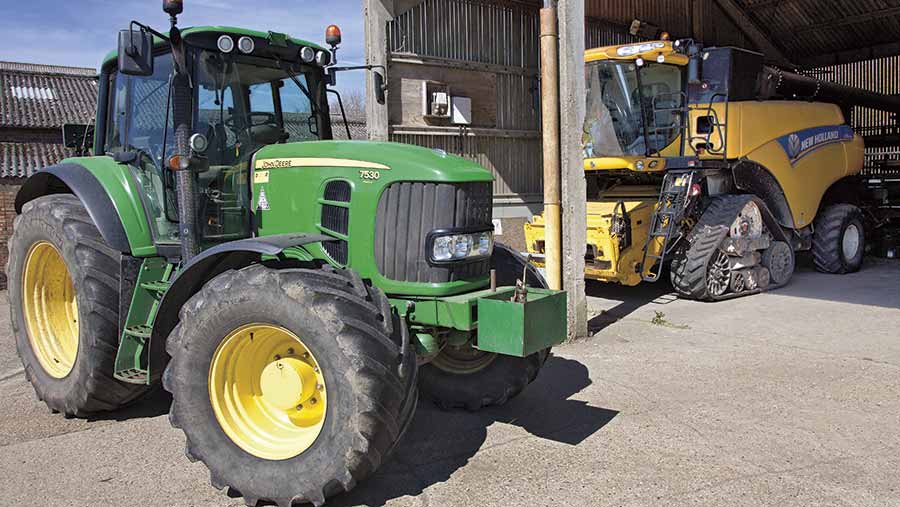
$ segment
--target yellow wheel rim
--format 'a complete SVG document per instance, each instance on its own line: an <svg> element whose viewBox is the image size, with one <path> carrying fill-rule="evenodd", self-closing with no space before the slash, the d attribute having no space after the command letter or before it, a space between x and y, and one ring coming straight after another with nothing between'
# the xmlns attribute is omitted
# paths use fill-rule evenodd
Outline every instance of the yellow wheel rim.
<svg viewBox="0 0 900 507"><path fill-rule="evenodd" d="M77 357L79 338L78 312L73 282L60 252L55 246L45 240L32 245L26 257L22 289L22 298L26 329L32 350L46 373L55 378L64 378L72 371Z"/></svg>
<svg viewBox="0 0 900 507"><path fill-rule="evenodd" d="M270 460L281 460L293 458L310 448L320 433L324 423L326 411L326 392L324 376L314 356L298 336L279 326L255 323L243 326L231 332L218 346L211 361L208 382L211 405L218 422L228 437L243 450L257 457Z"/></svg>

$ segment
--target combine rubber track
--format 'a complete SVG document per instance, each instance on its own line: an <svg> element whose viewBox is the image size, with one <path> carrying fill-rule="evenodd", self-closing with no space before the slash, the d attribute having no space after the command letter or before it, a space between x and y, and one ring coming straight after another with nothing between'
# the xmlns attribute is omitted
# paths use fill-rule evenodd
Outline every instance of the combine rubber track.
<svg viewBox="0 0 900 507"><path fill-rule="evenodd" d="M728 236L730 227L746 204L752 200L752 196L744 195L716 196L701 217L690 236L690 246L681 251L673 258L670 273L672 285L681 296L691 299L710 301L724 300L762 292L759 288L736 293L728 292L718 296L710 293L709 275L714 257L721 251L720 247ZM773 282L767 289L779 286Z"/></svg>

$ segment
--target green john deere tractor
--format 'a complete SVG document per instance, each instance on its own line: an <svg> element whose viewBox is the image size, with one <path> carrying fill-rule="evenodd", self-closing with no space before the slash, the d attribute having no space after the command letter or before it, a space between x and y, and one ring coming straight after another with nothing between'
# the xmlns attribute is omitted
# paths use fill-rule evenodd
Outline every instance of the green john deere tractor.
<svg viewBox="0 0 900 507"><path fill-rule="evenodd" d="M339 68L334 65L340 30L331 26L325 35L332 50L281 34L220 27L177 28L181 0L163 2L172 27L165 35L135 21L119 34L119 49L102 63L96 124L75 135L96 155L72 158L34 174L19 191L8 266L11 318L21 359L37 394L51 409L72 417L116 409L137 400L159 382L174 396L169 421L186 434L186 456L206 463L214 486L243 496L249 505L270 501L282 506L305 501L318 505L373 473L400 439L415 410L418 390L441 406L474 409L507 401L535 378L553 346L565 339L565 293L547 290L539 274L518 254L492 241L492 175L481 167L440 151L389 143L333 141L327 97ZM376 101L384 101L382 75L375 73Z"/></svg>

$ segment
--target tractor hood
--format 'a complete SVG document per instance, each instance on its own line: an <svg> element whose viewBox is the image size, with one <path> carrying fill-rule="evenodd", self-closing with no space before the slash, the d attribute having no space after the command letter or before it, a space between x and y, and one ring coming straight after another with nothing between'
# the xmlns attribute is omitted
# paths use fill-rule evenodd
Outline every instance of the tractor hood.
<svg viewBox="0 0 900 507"><path fill-rule="evenodd" d="M461 182L492 181L493 177L489 171L475 163L440 150L389 142L351 141L314 141L272 145L263 148L256 153L254 170L262 170L295 167L336 167L383 172L391 180L419 181L456 183Z"/></svg>

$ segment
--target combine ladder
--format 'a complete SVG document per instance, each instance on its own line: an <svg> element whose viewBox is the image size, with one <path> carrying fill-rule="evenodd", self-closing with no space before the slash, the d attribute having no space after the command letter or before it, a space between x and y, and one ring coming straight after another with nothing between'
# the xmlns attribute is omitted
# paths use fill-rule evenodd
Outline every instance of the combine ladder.
<svg viewBox="0 0 900 507"><path fill-rule="evenodd" d="M657 205L651 219L649 236L644 246L641 268L641 276L643 281L650 282L656 282L660 277L668 248L674 232L678 229L678 225L684 212L686 199L693 183L694 171L670 171L665 176ZM658 254L650 252L657 238L662 238L662 245ZM650 270L644 267L650 265Z"/></svg>

